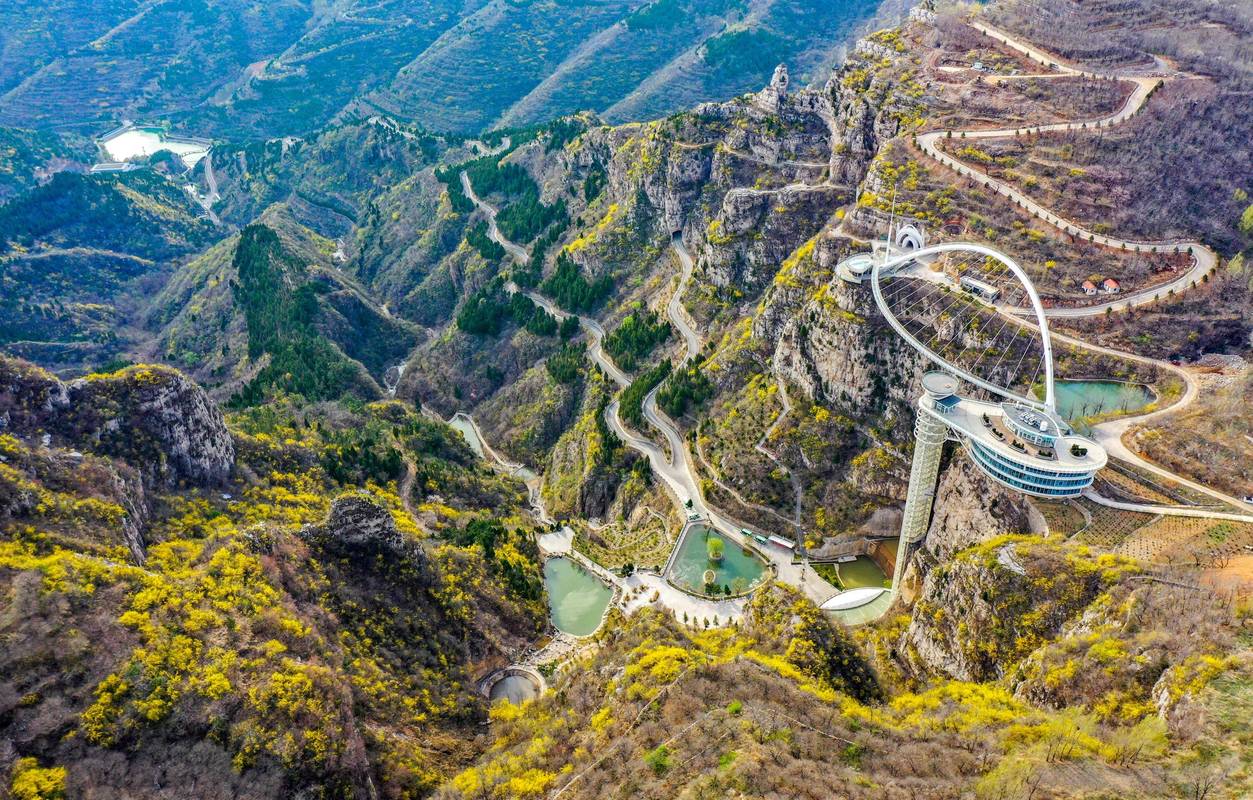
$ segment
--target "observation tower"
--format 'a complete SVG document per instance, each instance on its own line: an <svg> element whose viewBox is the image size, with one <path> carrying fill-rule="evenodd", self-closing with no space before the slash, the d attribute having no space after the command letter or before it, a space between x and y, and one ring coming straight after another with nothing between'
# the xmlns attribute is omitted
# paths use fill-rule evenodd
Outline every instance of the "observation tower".
<svg viewBox="0 0 1253 800"><path fill-rule="evenodd" d="M878 308L890 325L908 344L939 367L923 376L923 392L916 403L915 446L893 580L893 590L900 586L910 549L924 538L930 519L944 441L954 440L963 446L976 466L988 477L1016 492L1051 499L1075 497L1092 483L1095 473L1107 463L1106 451L1094 441L1075 432L1056 411L1053 357L1046 319L1040 299L1028 276L1012 258L985 245L957 242L927 246L903 241L904 246L878 248L874 253L850 258L860 260L836 274L859 283L868 280ZM982 309L994 320L1004 319L1017 338L1024 328L988 302L987 284L970 275L953 276L921 265L948 253L1011 273L1020 283L1032 307L1041 354L1043 400L998 384L995 374L944 357L902 323L886 298L881 281L887 275L894 281L926 281L944 299ZM987 399L979 399L961 391L964 382ZM932 321L950 319L941 311Z"/></svg>

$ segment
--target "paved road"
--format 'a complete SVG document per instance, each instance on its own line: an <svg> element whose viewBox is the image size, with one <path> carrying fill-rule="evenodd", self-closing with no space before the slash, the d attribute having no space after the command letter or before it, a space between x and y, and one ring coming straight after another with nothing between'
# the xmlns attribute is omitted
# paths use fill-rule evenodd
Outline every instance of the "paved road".
<svg viewBox="0 0 1253 800"><path fill-rule="evenodd" d="M1124 360L1155 367L1178 377L1185 384L1184 394L1173 404L1145 414L1120 417L1093 426L1092 436L1112 456L1159 476L1181 484L1229 505L1253 512L1253 505L1214 489L1190 480L1160 467L1137 454L1123 443L1123 436L1132 425L1142 425L1176 414L1195 401L1199 394L1199 386L1194 376L1189 370L1164 361L1095 344L1050 330L1050 339L1083 349ZM1030 320L1010 314L1004 309L998 309L999 313L1009 316L1022 326L1038 332L1038 327Z"/></svg>
<svg viewBox="0 0 1253 800"><path fill-rule="evenodd" d="M484 212L488 219L488 232L491 239L501 245L514 260L521 265L526 265L530 259L529 251L502 236L498 228L496 219L498 211L495 207L478 197L466 172L462 170L460 177L463 190L467 197Z"/></svg>
<svg viewBox="0 0 1253 800"><path fill-rule="evenodd" d="M1045 309L1046 316L1054 318L1075 318L1099 315L1150 303L1171 292L1180 293L1190 288L1217 267L1217 254L1202 243L1194 241L1155 242L1128 240L1096 233L1054 213L1009 185L967 165L940 151L937 143L949 137L961 138L962 131L935 131L917 136L918 146L929 156L958 173L979 181L1016 202L1039 219L1064 232L1111 248L1163 253L1189 249L1193 258L1193 268L1170 282L1138 291L1107 302L1088 307ZM1163 469L1130 450L1123 442L1123 436L1129 428L1180 411L1194 401L1198 393L1196 381L1189 372L1166 362L1112 349L1060 334L1050 332L1051 338L1100 353L1151 365L1178 375L1186 385L1185 394L1176 404L1145 415L1119 418L1094 426L1093 437L1113 456L1238 508L1253 512L1253 505ZM1002 31L980 22L971 22L973 27L1057 71L1056 76L1112 77L1135 83L1135 88L1117 112L1088 122L1068 122L1022 128L972 129L964 132L966 139L1006 138L1044 131L1095 129L1119 124L1131 118L1142 109L1151 94L1163 81L1162 77L1122 74L1107 75L1078 69L1047 53ZM1019 315L1030 314L1030 309L1000 305L999 312ZM1033 77L1025 76L997 76L997 82ZM1022 324L1035 327L1024 319Z"/></svg>
<svg viewBox="0 0 1253 800"><path fill-rule="evenodd" d="M1215 252L1198 241L1147 241L1129 240L1097 233L1051 211L1010 185L958 160L942 151L939 146L941 140L1010 138L1042 132L1112 127L1131 118L1141 110L1151 94L1163 81L1162 77L1118 74L1113 75L1081 70L1065 64L1061 60L984 23L972 22L972 26L1032 58L1058 70L1058 75L1071 76L1111 77L1134 83L1135 87L1121 107L1113 114L1090 120L1011 128L932 131L918 135L915 140L921 150L939 163L982 184L1015 202L1030 214L1062 232L1109 248L1158 253L1173 253L1179 250L1192 252L1193 268L1168 283L1143 289L1100 304L1082 307L1045 309L1046 316L1061 318L1089 317L1151 303L1169 293L1185 291L1215 269L1218 260ZM1006 306L1011 313L1030 314L1032 309ZM998 76L999 82L1034 77L1033 76Z"/></svg>
<svg viewBox="0 0 1253 800"><path fill-rule="evenodd" d="M708 521L734 542L754 546L739 531L743 526L740 522L708 505L702 494L691 454L676 426L656 405L656 388L643 400L642 409L648 423L661 433L669 447L669 454L654 441L628 429L619 417L619 402L616 398L606 407L605 418L607 425L625 444L648 458L652 470L664 483L681 515L697 514ZM761 550L774 564L779 579L798 588L819 604L836 594L836 590L807 565L792 564L791 553L774 547ZM619 387L625 388L631 381L602 349L604 329L595 319L578 314L579 323L589 338L588 353ZM691 259L681 241L677 249L685 272L668 312L687 343L689 356L700 351L701 341L682 314L682 295L690 279ZM464 171L461 176L464 193L489 217L488 236L504 248L517 263L528 263L530 257L527 250L503 237L495 223L497 210L476 195ZM528 297L560 320L572 315L557 307L551 300L536 292L526 291ZM742 609L742 602L723 600L716 603L725 605L724 620ZM506 288L510 291L521 291L511 281Z"/></svg>
<svg viewBox="0 0 1253 800"><path fill-rule="evenodd" d="M1104 496L1092 489L1083 491L1083 496L1097 504L1122 510L1163 515L1226 520L1244 522L1253 522L1253 515L1214 511L1200 508L1181 506L1168 506L1152 504L1132 503L1115 500Z"/></svg>
<svg viewBox="0 0 1253 800"><path fill-rule="evenodd" d="M680 235L676 234L672 239L672 247L680 261L681 269L680 281L667 306L667 313L670 320L685 341L687 359L694 358L703 347L702 337L695 331L688 314L682 303L682 299L693 274L694 262Z"/></svg>

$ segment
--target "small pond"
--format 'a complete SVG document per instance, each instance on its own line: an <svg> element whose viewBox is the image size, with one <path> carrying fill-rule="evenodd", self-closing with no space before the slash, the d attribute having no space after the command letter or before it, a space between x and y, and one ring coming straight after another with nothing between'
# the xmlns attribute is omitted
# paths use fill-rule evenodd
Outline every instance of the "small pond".
<svg viewBox="0 0 1253 800"><path fill-rule="evenodd" d="M840 582L845 590L866 587L884 587L888 582L888 578L876 562L867 555L859 555L854 561L842 562L837 565Z"/></svg>
<svg viewBox="0 0 1253 800"><path fill-rule="evenodd" d="M459 432L478 457L483 458L485 453L482 441L473 422L466 416L458 414L451 418L447 424Z"/></svg>
<svg viewBox="0 0 1253 800"><path fill-rule="evenodd" d="M1153 391L1141 384L1112 381L1095 381L1067 380L1055 382L1055 388L1057 409L1061 417L1073 423L1084 418L1115 411L1136 411L1154 401Z"/></svg>
<svg viewBox="0 0 1253 800"><path fill-rule="evenodd" d="M588 636L597 629L612 598L613 590L594 575L575 562L567 558L558 557L547 560L544 565L544 578L547 591L552 622L557 629L575 636Z"/></svg>
<svg viewBox="0 0 1253 800"><path fill-rule="evenodd" d="M492 685L489 695L490 703L505 700L511 703L518 704L537 697L539 693L539 688L531 676L523 674L508 674Z"/></svg>
<svg viewBox="0 0 1253 800"><path fill-rule="evenodd" d="M459 412L446 423L460 433L475 454L481 458L487 458L488 449L480 435L474 422L469 416ZM525 465L505 465L512 468L510 474L528 483L539 478L538 474Z"/></svg>
<svg viewBox="0 0 1253 800"><path fill-rule="evenodd" d="M761 580L766 570L766 565L757 555L703 525L693 525L686 533L673 560L668 577L677 586L696 593L704 593L704 573L710 570L714 573L713 584L719 587L729 586L734 594L738 594L750 588ZM720 561L710 560L708 550L708 539L722 540L722 557Z"/></svg>

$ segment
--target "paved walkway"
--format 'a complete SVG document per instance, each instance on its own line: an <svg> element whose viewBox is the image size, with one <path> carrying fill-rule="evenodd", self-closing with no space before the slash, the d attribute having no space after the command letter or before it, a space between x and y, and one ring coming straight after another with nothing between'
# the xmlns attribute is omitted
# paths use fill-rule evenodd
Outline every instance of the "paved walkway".
<svg viewBox="0 0 1253 800"><path fill-rule="evenodd" d="M1174 404L1145 414L1119 417L1093 426L1092 437L1105 448L1108 454L1158 476L1175 482L1239 509L1253 512L1253 505L1242 500L1169 471L1147 460L1126 446L1122 438L1132 425L1143 425L1178 413L1194 402L1199 395L1199 386L1195 377L1189 370L1164 361L1087 342L1068 335L1050 331L1050 338L1076 347L1116 358L1150 366L1173 374L1183 381L1185 388L1183 396ZM1034 323L1024 318L1014 317L1020 324L1033 330L1038 330Z"/></svg>
<svg viewBox="0 0 1253 800"><path fill-rule="evenodd" d="M685 359L695 358L703 347L702 337L695 329L691 319L682 303L682 298L691 279L694 269L694 262L680 235L676 235L671 239L672 247L678 258L681 266L680 280L667 305L667 313L669 318L679 332L685 343L686 349Z"/></svg>
<svg viewBox="0 0 1253 800"><path fill-rule="evenodd" d="M1253 514L1239 514L1185 506L1172 506L1151 504L1123 502L1106 497L1094 490L1088 489L1083 492L1083 496L1097 504L1122 510L1173 516L1214 519L1253 523Z"/></svg>

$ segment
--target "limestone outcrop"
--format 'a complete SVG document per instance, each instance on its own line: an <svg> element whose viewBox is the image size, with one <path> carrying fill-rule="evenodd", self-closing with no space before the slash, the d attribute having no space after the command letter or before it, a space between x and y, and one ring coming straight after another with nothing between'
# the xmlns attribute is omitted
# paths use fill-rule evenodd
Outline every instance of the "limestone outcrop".
<svg viewBox="0 0 1253 800"><path fill-rule="evenodd" d="M948 560L957 552L1004 534L1028 533L1030 529L1028 505L1023 495L1014 493L992 480L975 467L963 451L958 450L941 472L937 486L931 523L924 544L940 561Z"/></svg>
<svg viewBox="0 0 1253 800"><path fill-rule="evenodd" d="M180 480L202 485L216 484L227 478L234 464L234 443L220 410L196 383L172 368L143 365L106 375L93 375L67 383L25 362L0 358L0 428L21 436L46 438L47 445L78 448L124 461L139 472L146 485L170 486Z"/></svg>
<svg viewBox="0 0 1253 800"><path fill-rule="evenodd" d="M390 511L371 496L363 492L339 497L333 501L325 523L317 526L307 526L301 530L301 537L331 552L358 558L369 558L378 554L384 558L408 561L412 564L425 565L426 557L419 542L404 535L397 527Z"/></svg>
<svg viewBox="0 0 1253 800"><path fill-rule="evenodd" d="M89 444L133 462L148 478L169 483L181 479L200 484L219 483L227 478L234 462L234 443L220 411L200 386L179 372L169 368L141 366L108 377L81 379L68 384L68 418L80 436L84 436Z"/></svg>
<svg viewBox="0 0 1253 800"><path fill-rule="evenodd" d="M909 668L918 674L938 674L961 680L980 681L997 679L1039 644L1055 635L1093 601L1101 589L1104 576L1085 556L1058 544L1032 537L1000 537L961 551L927 571L911 619L897 647Z"/></svg>

